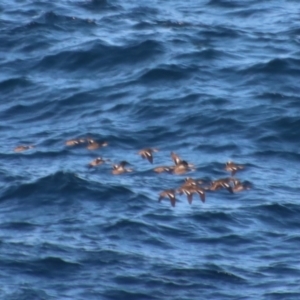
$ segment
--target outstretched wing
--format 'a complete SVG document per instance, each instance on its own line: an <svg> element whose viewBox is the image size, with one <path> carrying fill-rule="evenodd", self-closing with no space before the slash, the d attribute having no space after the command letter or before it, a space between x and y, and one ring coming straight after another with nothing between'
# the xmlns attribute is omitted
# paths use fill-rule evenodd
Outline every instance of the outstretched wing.
<svg viewBox="0 0 300 300"><path fill-rule="evenodd" d="M175 207L176 201L175 195L172 193L168 193L168 198L169 196L171 204L174 208Z"/></svg>
<svg viewBox="0 0 300 300"><path fill-rule="evenodd" d="M151 152L149 151L145 151L142 156L142 157L147 159L152 165L153 162L153 156Z"/></svg>
<svg viewBox="0 0 300 300"><path fill-rule="evenodd" d="M176 203L176 201L175 197L171 198L170 199L170 200L172 207L175 207Z"/></svg>
<svg viewBox="0 0 300 300"><path fill-rule="evenodd" d="M187 194L187 199L189 204L191 205L192 203L193 198L193 194L191 193L189 194Z"/></svg>
<svg viewBox="0 0 300 300"><path fill-rule="evenodd" d="M231 175L234 176L236 174L237 170L237 168L236 167L232 167L231 170Z"/></svg>
<svg viewBox="0 0 300 300"><path fill-rule="evenodd" d="M198 189L197 192L198 193L200 198L203 203L205 202L205 192L201 189L202 190Z"/></svg>
<svg viewBox="0 0 300 300"><path fill-rule="evenodd" d="M171 152L171 157L175 164L176 165L180 164L182 160L181 159L180 157L173 152Z"/></svg>
<svg viewBox="0 0 300 300"><path fill-rule="evenodd" d="M223 183L222 186L227 189L230 193L234 193L232 187L227 183Z"/></svg>
<svg viewBox="0 0 300 300"><path fill-rule="evenodd" d="M185 189L183 192L187 195L187 199L189 204L192 204L193 197L193 193L189 190Z"/></svg>

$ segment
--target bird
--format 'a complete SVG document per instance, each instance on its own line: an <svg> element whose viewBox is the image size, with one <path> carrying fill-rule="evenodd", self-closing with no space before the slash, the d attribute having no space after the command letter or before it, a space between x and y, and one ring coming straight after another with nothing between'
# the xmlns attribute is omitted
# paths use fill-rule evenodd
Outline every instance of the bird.
<svg viewBox="0 0 300 300"><path fill-rule="evenodd" d="M99 157L95 159L88 164L89 167L94 167L102 164L107 161L111 161L108 159L105 160L101 157Z"/></svg>
<svg viewBox="0 0 300 300"><path fill-rule="evenodd" d="M71 139L73 140L68 140L64 143L68 146L76 146L87 142L86 141L85 139Z"/></svg>
<svg viewBox="0 0 300 300"><path fill-rule="evenodd" d="M92 150L98 149L98 148L107 146L109 144L106 142L98 142L93 139L88 139L87 142L88 144L87 149Z"/></svg>
<svg viewBox="0 0 300 300"><path fill-rule="evenodd" d="M205 202L205 190L203 188L196 186L183 186L178 189L179 194L182 195L183 193L187 195L187 197L189 204L192 204L193 196L194 193L198 193L200 198L203 203Z"/></svg>
<svg viewBox="0 0 300 300"><path fill-rule="evenodd" d="M183 162L185 162L186 163L191 167L195 166L192 164L187 163L188 162L186 161L181 159L176 153L172 152L171 153L171 157L175 164L175 165L179 165Z"/></svg>
<svg viewBox="0 0 300 300"><path fill-rule="evenodd" d="M143 159L147 159L152 165L153 163L153 152L158 152L158 149L154 148L145 148L147 149L143 149L138 152L138 153Z"/></svg>
<svg viewBox="0 0 300 300"><path fill-rule="evenodd" d="M244 166L235 164L234 162L230 161L228 161L225 166L225 170L229 172L231 172L231 176L234 176L238 170L240 170L244 169Z"/></svg>
<svg viewBox="0 0 300 300"><path fill-rule="evenodd" d="M190 177L187 177L186 176L185 181L182 186L198 186L196 185L201 184L204 182L201 180L197 180Z"/></svg>
<svg viewBox="0 0 300 300"><path fill-rule="evenodd" d="M20 145L14 148L14 152L22 152L30 149L36 147L33 145Z"/></svg>
<svg viewBox="0 0 300 300"><path fill-rule="evenodd" d="M230 178L223 178L212 182L210 187L208 187L208 189L213 191L218 190L223 188L227 189L230 193L233 193L233 190L231 184L230 186L230 182L234 179Z"/></svg>
<svg viewBox="0 0 300 300"><path fill-rule="evenodd" d="M127 161L122 161L118 164L113 165L112 174L117 175L127 172L132 172L133 170L129 168L125 168L126 165L129 164Z"/></svg>
<svg viewBox="0 0 300 300"><path fill-rule="evenodd" d="M192 170L194 170L196 169L192 166L194 165L189 164L185 161L181 161L181 162L173 167L172 172L174 174L180 175Z"/></svg>
<svg viewBox="0 0 300 300"><path fill-rule="evenodd" d="M173 166L161 166L157 167L153 169L155 171L153 172L160 173L166 172L168 173L172 173L172 172L174 168Z"/></svg>
<svg viewBox="0 0 300 300"><path fill-rule="evenodd" d="M237 179L234 179L233 183L233 187L232 188L233 192L239 192L245 190L249 190L250 188L251 187L247 184L241 182Z"/></svg>
<svg viewBox="0 0 300 300"><path fill-rule="evenodd" d="M171 152L171 157L175 164L176 165L180 164L182 161L182 160L178 155L173 152Z"/></svg>
<svg viewBox="0 0 300 300"><path fill-rule="evenodd" d="M171 189L163 191L159 194L159 198L158 200L160 203L162 199L165 198L169 198L172 206L175 207L176 203L176 195L175 197L176 191L174 189Z"/></svg>
<svg viewBox="0 0 300 300"><path fill-rule="evenodd" d="M175 175L176 174L180 175L192 170L196 170L195 169L193 164L190 164L186 161L181 159L178 155L173 152L171 152L171 157L175 164L175 165L172 171Z"/></svg>

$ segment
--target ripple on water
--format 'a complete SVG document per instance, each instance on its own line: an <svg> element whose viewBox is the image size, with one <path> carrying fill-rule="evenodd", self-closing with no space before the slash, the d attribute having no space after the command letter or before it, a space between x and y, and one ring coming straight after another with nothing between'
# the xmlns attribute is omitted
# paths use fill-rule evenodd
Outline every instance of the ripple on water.
<svg viewBox="0 0 300 300"><path fill-rule="evenodd" d="M299 174L299 94L298 90L299 56L298 1L286 2L284 8L269 2L228 0L159 2L155 0L142 5L137 1L126 2L101 0L88 0L14 3L5 0L1 2L0 39L0 130L0 261L1 299L196 299L201 298L214 299L298 299L299 295ZM180 186L186 176L201 178L206 182L230 176L223 168L228 159L244 165L246 169L234 176L251 185L251 190L233 194L225 190L207 192L205 204L195 197L192 205L188 205L186 196L179 196L175 208L171 207L169 201L158 202L158 195L163 190ZM170 151L195 164L196 170L180 176L153 173L153 167L172 164ZM109 146L91 151L84 147L66 147L65 140L83 137L107 142ZM112 165L123 160L130 162L133 172L117 176L111 174ZM158 147L153 166L136 153L146 147ZM96 168L87 168L88 163L101 155L111 161ZM34 144L36 148L19 153L14 152L15 146Z"/></svg>

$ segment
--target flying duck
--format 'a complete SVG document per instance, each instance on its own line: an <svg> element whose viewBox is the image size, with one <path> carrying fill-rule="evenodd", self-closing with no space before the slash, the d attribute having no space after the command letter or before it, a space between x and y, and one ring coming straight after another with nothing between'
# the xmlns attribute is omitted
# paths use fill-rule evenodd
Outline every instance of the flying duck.
<svg viewBox="0 0 300 300"><path fill-rule="evenodd" d="M183 193L187 195L187 197L189 204L191 204L193 199L193 195L194 193L198 193L200 198L203 203L205 202L205 190L203 188L196 186L183 186L178 189L179 194L182 195Z"/></svg>
<svg viewBox="0 0 300 300"><path fill-rule="evenodd" d="M14 148L14 152L22 152L30 149L36 147L33 145L20 145Z"/></svg>
<svg viewBox="0 0 300 300"><path fill-rule="evenodd" d="M159 198L158 200L160 203L162 199L165 198L169 198L172 206L175 207L176 202L176 198L175 193L177 192L173 189L168 190L163 191L159 194Z"/></svg>
<svg viewBox="0 0 300 300"><path fill-rule="evenodd" d="M89 167L94 167L102 164L106 162L106 161L110 161L111 160L107 159L106 160L101 157L99 157L95 159L88 164Z"/></svg>
<svg viewBox="0 0 300 300"><path fill-rule="evenodd" d="M240 170L244 169L244 166L235 164L234 162L230 161L228 161L225 166L225 170L229 172L231 172L231 176L234 176L238 170Z"/></svg>
<svg viewBox="0 0 300 300"><path fill-rule="evenodd" d="M132 172L133 170L129 168L125 168L126 165L129 164L129 163L125 161L121 161L119 164L113 165L112 174L117 175L127 172Z"/></svg>
<svg viewBox="0 0 300 300"><path fill-rule="evenodd" d="M158 149L154 148L145 148L147 149L143 149L138 152L138 153L143 159L147 159L152 165L153 161L153 152L158 152Z"/></svg>
<svg viewBox="0 0 300 300"><path fill-rule="evenodd" d="M227 189L230 193L233 193L233 190L231 184L230 186L230 182L234 179L230 178L224 178L212 182L210 187L208 189L213 191L218 190L223 188Z"/></svg>
<svg viewBox="0 0 300 300"><path fill-rule="evenodd" d="M67 140L65 143L65 145L70 146L77 146L81 144L86 143L86 140L84 139L74 139L70 140Z"/></svg>
<svg viewBox="0 0 300 300"><path fill-rule="evenodd" d="M87 142L88 144L87 149L92 150L98 149L98 148L107 146L109 144L106 142L98 142L93 139L88 139Z"/></svg>

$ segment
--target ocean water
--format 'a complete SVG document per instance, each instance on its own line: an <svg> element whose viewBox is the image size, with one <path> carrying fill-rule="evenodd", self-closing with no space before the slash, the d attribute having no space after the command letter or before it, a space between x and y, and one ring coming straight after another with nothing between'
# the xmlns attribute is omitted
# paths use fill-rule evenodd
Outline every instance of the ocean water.
<svg viewBox="0 0 300 300"><path fill-rule="evenodd" d="M0 237L0 299L10 300L87 299L185 300L192 299L300 299L300 170L300 95L299 91L300 65L300 1L221 0L173 1L66 0L56 1L3 0L0 4ZM158 196L162 190L178 187L186 176L210 181L229 176L223 167L229 159L246 166L236 177L251 184L252 189L233 194L226 191L207 192L205 204L196 197L191 205L180 195L174 208L167 199L159 203ZM196 170L185 175L155 174L152 167L171 164L170 151L195 164ZM112 175L110 162L93 169L86 165L98 156L110 159L112 164L126 159L135 171L117 176ZM110 143L107 147L91 151L83 147L66 147L66 139L89 137ZM136 153L144 147L158 147L153 166ZM37 147L23 152L14 152L15 146L33 144Z"/></svg>

